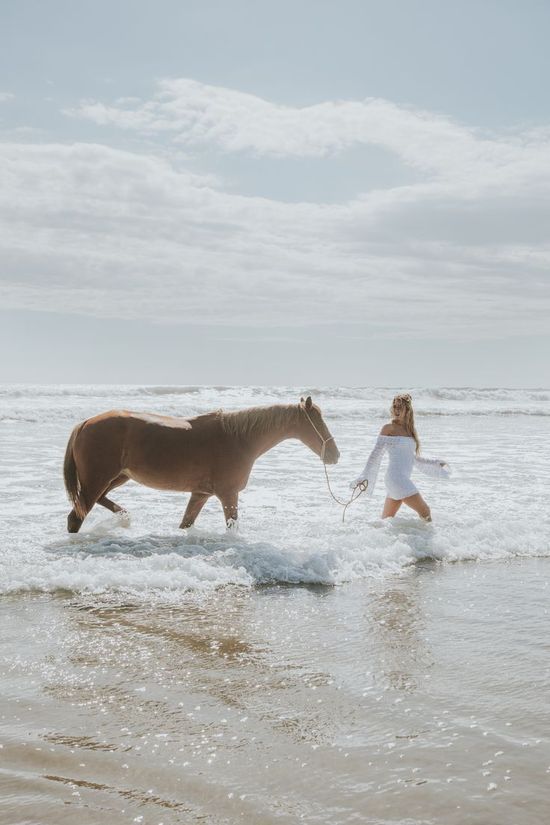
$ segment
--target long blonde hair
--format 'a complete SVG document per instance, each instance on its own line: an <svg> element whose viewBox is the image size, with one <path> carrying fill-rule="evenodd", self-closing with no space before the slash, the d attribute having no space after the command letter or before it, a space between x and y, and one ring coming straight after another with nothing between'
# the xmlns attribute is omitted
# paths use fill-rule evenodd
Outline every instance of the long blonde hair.
<svg viewBox="0 0 550 825"><path fill-rule="evenodd" d="M415 426L414 413L412 405L412 397L408 394L398 394L393 399L391 407L391 412L392 416L398 416L404 411L403 425L409 435L415 440L416 448L416 454L420 453L420 441Z"/></svg>

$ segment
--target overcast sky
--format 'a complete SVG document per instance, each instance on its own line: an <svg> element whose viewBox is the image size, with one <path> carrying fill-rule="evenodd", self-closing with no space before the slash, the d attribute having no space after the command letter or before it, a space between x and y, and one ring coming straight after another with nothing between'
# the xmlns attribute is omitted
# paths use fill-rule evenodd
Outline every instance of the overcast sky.
<svg viewBox="0 0 550 825"><path fill-rule="evenodd" d="M549 382L550 320L550 3L545 0L249 0L1 0L0 21L0 381L315 384L542 386Z"/></svg>

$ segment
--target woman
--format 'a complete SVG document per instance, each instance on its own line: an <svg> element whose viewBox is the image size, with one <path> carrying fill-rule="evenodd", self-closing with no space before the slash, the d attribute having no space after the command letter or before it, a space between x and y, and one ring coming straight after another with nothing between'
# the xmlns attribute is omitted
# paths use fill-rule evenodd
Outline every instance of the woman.
<svg viewBox="0 0 550 825"><path fill-rule="evenodd" d="M394 517L403 503L415 510L424 521L432 521L430 509L411 480L411 472L415 467L433 477L448 478L450 474L447 463L439 460L419 457L420 443L415 427L411 396L407 394L399 394L393 399L391 410L392 422L383 426L365 467L353 486L360 486L372 493L384 452L388 450L389 464L385 479L387 495L383 509L382 518Z"/></svg>

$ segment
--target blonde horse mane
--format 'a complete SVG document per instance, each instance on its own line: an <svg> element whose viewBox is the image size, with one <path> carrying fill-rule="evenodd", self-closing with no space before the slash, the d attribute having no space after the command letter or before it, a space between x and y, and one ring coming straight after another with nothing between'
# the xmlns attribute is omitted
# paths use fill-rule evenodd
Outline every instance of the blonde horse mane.
<svg viewBox="0 0 550 825"><path fill-rule="evenodd" d="M255 434L261 435L291 423L298 419L300 409L298 405L275 405L267 407L254 407L239 411L231 412L219 411L222 427L225 432L236 437L245 438Z"/></svg>

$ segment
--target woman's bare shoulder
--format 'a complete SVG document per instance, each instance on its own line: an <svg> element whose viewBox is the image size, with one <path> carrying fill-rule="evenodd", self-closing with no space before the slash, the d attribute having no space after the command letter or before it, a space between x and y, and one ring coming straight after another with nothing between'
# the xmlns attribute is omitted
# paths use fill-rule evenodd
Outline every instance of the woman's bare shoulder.
<svg viewBox="0 0 550 825"><path fill-rule="evenodd" d="M402 427L392 422L389 422L383 426L380 432L380 435L387 436L406 436L407 434L406 430Z"/></svg>

